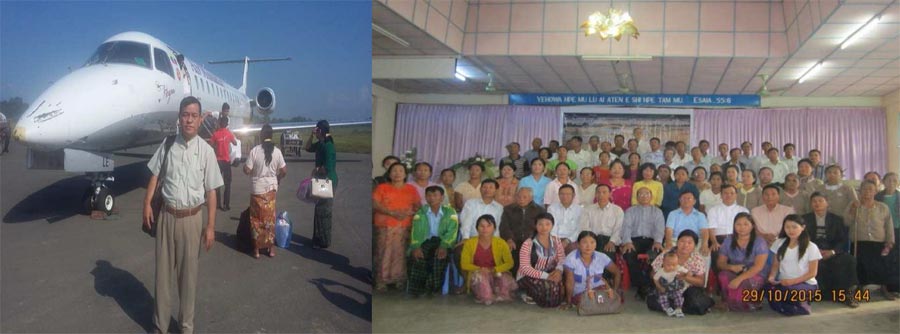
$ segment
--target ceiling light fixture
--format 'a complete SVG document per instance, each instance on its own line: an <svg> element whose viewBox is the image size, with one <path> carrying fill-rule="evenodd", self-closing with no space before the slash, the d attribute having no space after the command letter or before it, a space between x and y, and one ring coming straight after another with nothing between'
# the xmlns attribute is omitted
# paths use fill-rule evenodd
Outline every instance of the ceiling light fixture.
<svg viewBox="0 0 900 334"><path fill-rule="evenodd" d="M815 64L804 73L800 78L798 82L800 84L804 83L808 78L814 75L822 68L823 64L823 62L819 62Z"/></svg>
<svg viewBox="0 0 900 334"><path fill-rule="evenodd" d="M598 35L603 40L612 37L617 41L621 40L622 36L630 36L637 39L639 35L638 29L634 24L634 22L629 13L611 8L605 13L598 11L591 14L587 20L580 26L585 32L585 36Z"/></svg>
<svg viewBox="0 0 900 334"><path fill-rule="evenodd" d="M466 76L458 72L456 72L455 75L456 78L461 81L466 81Z"/></svg>
<svg viewBox="0 0 900 334"><path fill-rule="evenodd" d="M881 15L877 15L871 19L859 29L848 37L845 41L841 44L840 49L844 49L846 48L857 40L862 36L867 34L872 31L875 26L879 23L881 19Z"/></svg>
<svg viewBox="0 0 900 334"><path fill-rule="evenodd" d="M622 56L600 55L585 55L580 58L585 61L651 61L654 57L647 55L642 55Z"/></svg>
<svg viewBox="0 0 900 334"><path fill-rule="evenodd" d="M379 26L372 22L372 30L384 36L389 38L395 42L405 47L409 47L410 43L394 34L384 28Z"/></svg>

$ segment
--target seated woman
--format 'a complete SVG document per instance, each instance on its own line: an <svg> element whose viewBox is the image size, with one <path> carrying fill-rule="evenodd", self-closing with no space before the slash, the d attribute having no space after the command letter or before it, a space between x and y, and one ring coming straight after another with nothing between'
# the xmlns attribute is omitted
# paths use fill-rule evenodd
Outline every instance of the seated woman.
<svg viewBox="0 0 900 334"><path fill-rule="evenodd" d="M702 166L697 166L699 167L694 168L691 173L691 177L690 182L701 192L709 188L710 184L707 180L707 172L706 168Z"/></svg>
<svg viewBox="0 0 900 334"><path fill-rule="evenodd" d="M563 285L563 262L565 258L565 252L561 240L550 233L555 223L554 217L548 213L541 213L535 218L535 235L521 244L519 254L518 285L524 289L523 300L529 304L537 303L540 307L558 307L564 300Z"/></svg>
<svg viewBox="0 0 900 334"><path fill-rule="evenodd" d="M724 179L724 184L733 185L737 190L741 185L739 178L740 174L738 167L733 165L729 165L725 168Z"/></svg>
<svg viewBox="0 0 900 334"><path fill-rule="evenodd" d="M661 182L664 186L673 181L672 174L672 168L667 165L661 165L657 167L657 169L658 175L657 180Z"/></svg>
<svg viewBox="0 0 900 334"><path fill-rule="evenodd" d="M710 187L701 191L700 198L700 211L706 213L711 208L717 205L722 205L721 188L724 183L723 177L720 172L713 172L710 177L709 180ZM696 172L702 167L698 167L695 171Z"/></svg>
<svg viewBox="0 0 900 334"><path fill-rule="evenodd" d="M629 180L631 183L635 183L640 174L640 170L641 156L636 152L631 152L628 157L629 164L628 165L628 171L625 178Z"/></svg>
<svg viewBox="0 0 900 334"><path fill-rule="evenodd" d="M818 289L816 278L819 260L823 258L816 244L811 242L809 234L805 231L807 224L800 216L792 214L785 217L779 237L772 245L770 250L775 253L772 263L772 269L768 275L768 283L772 285L772 289L768 292L771 297L766 297L772 309L784 315L808 315L811 309L809 303L812 293Z"/></svg>
<svg viewBox="0 0 900 334"><path fill-rule="evenodd" d="M810 223L807 232L810 236L810 240L816 244L820 251L822 256L816 277L821 289L826 296L836 296L841 291L852 298L847 298L843 301L848 307L855 308L859 306L858 301L853 297L858 280L856 269L857 265L856 259L846 251L848 240L848 232L842 217L827 211L828 205L827 199L820 192L812 193L811 200L812 212L803 216L803 220ZM834 291L834 295L829 294Z"/></svg>
<svg viewBox="0 0 900 334"><path fill-rule="evenodd" d="M761 188L755 185L755 173L749 169L745 169L742 173L741 186L737 187L738 191L738 204L749 209L762 205L762 193Z"/></svg>
<svg viewBox="0 0 900 334"><path fill-rule="evenodd" d="M599 160L599 164L593 168L596 180L595 184L603 184L607 183L610 177L610 156L609 152L603 151L598 156Z"/></svg>
<svg viewBox="0 0 900 334"><path fill-rule="evenodd" d="M699 240L699 236L691 230L684 230L679 235L677 240L676 247L671 249L678 257L678 265L686 268L689 272L682 278L690 287L685 290L683 294L684 300L684 313L688 314L701 315L706 314L715 302L704 292L704 281L707 274L708 268L704 259L699 253L694 251ZM662 312L664 311L662 307L659 303L657 292L653 292L647 296L647 304L649 309ZM663 256L657 256L651 265L652 271L651 276L655 275L656 271L660 270L663 265Z"/></svg>
<svg viewBox="0 0 900 334"><path fill-rule="evenodd" d="M656 166L651 163L647 163L640 165L639 174L632 188L632 194L631 205L637 205L639 201L638 194L638 190L645 187L650 191L651 195L650 201L653 205L658 207L661 205L663 198L663 184L656 180L657 176Z"/></svg>
<svg viewBox="0 0 900 334"><path fill-rule="evenodd" d="M581 184L576 188L579 199L578 203L584 207L589 206L594 203L597 184L594 183L595 179L593 168L585 167L580 170L580 178Z"/></svg>
<svg viewBox="0 0 900 334"><path fill-rule="evenodd" d="M756 236L756 222L749 213L742 212L737 214L733 223L733 234L726 237L720 249L716 264L719 269L718 279L724 306L733 311L745 311L760 310L762 306L761 300L753 301L744 301L743 295L745 290L759 290L763 287L768 271L766 264L769 254L765 240Z"/></svg>
<svg viewBox="0 0 900 334"><path fill-rule="evenodd" d="M514 202L514 197L519 185L519 180L515 178L516 166L511 163L501 163L500 168L500 176L497 180L500 186L499 187L496 194L495 200L504 207Z"/></svg>
<svg viewBox="0 0 900 334"><path fill-rule="evenodd" d="M626 210L631 206L632 196L632 183L629 179L625 178L625 166L620 160L614 160L610 166L610 178L606 184L610 187L611 193L611 202L619 206L622 210Z"/></svg>
<svg viewBox="0 0 900 334"><path fill-rule="evenodd" d="M612 298L621 283L621 272L612 259L602 253L596 251L596 235L590 231L582 231L578 236L578 249L570 253L566 258L563 266L565 270L565 288L567 304L563 305L563 309L568 309L573 305L577 306L582 298L595 298L597 293L606 293ZM603 277L606 269L612 274L612 282L608 283Z"/></svg>
<svg viewBox="0 0 900 334"><path fill-rule="evenodd" d="M477 236L464 241L460 263L461 270L465 272L467 285L474 293L476 302L489 305L495 302L510 301L512 292L518 288L510 272L514 265L510 249L506 241L499 237L495 237L496 221L493 216L486 214L479 217L476 222Z"/></svg>

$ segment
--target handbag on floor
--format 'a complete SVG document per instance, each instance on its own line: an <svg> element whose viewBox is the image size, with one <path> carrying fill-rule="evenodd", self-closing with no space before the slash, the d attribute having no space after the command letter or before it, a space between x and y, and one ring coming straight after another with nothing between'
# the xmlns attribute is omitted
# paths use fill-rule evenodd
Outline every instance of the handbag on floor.
<svg viewBox="0 0 900 334"><path fill-rule="evenodd" d="M595 291L595 298L589 298L588 292L591 292L591 277L586 278L588 284L587 289L583 293L577 306L578 314L582 316L608 314L613 314L620 313L624 306L621 294L617 290L613 295L611 299L607 291L612 288L608 286L604 289Z"/></svg>

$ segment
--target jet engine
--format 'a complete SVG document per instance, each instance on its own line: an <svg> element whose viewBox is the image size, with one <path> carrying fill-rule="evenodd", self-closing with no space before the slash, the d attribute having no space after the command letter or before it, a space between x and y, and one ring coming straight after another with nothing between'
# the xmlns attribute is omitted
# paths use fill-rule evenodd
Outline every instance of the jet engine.
<svg viewBox="0 0 900 334"><path fill-rule="evenodd" d="M270 88L266 87L260 90L257 94L255 101L259 112L264 115L268 115L275 111L276 103L276 99L274 91Z"/></svg>

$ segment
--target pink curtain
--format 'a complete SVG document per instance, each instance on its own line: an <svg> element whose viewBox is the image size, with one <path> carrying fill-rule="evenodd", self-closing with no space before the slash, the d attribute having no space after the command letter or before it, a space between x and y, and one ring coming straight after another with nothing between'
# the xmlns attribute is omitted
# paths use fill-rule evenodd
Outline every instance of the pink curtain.
<svg viewBox="0 0 900 334"><path fill-rule="evenodd" d="M760 154L760 144L764 141L769 141L781 151L784 144L793 143L796 147L796 155L806 157L809 150L816 148L822 152L822 161L827 165L837 161L845 170L845 179L861 179L866 172L875 170L883 175L886 170L887 142L885 131L885 114L882 108L816 108L786 109L734 109L720 110L698 109L694 111L694 126L692 130L692 138L695 143L704 138L710 141L713 154L718 144L723 142L732 147L738 147L744 140L752 141L754 155Z"/></svg>
<svg viewBox="0 0 900 334"><path fill-rule="evenodd" d="M560 111L559 107L526 106L516 105L442 105L420 104L400 104L397 111L393 154L402 158L408 149L417 148L417 160L429 162L434 168L433 180L437 180L439 171L477 154L496 159L508 154L505 147L508 143L515 141L520 143L522 155L530 149L532 138L541 137L545 147L551 139L559 139L561 126Z"/></svg>

